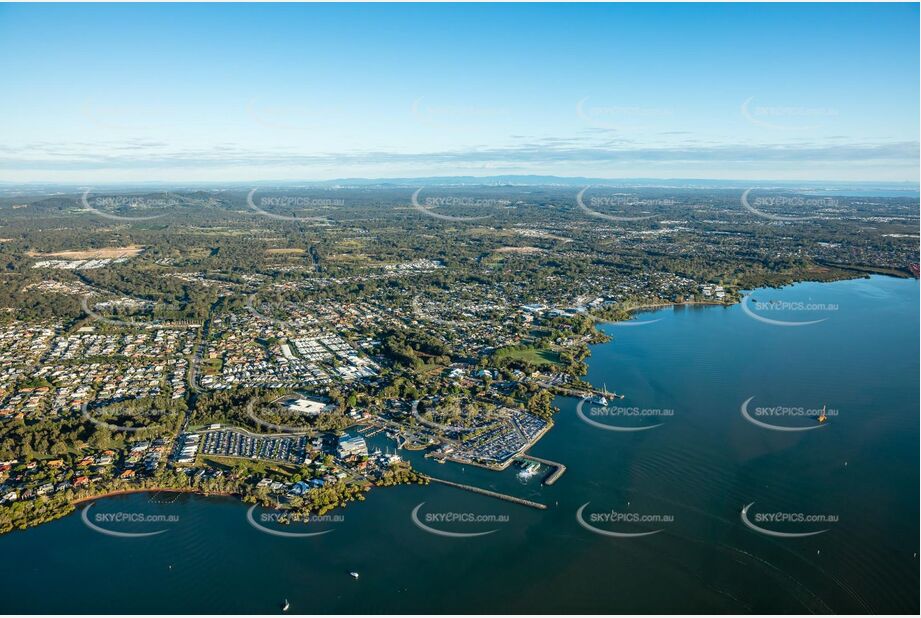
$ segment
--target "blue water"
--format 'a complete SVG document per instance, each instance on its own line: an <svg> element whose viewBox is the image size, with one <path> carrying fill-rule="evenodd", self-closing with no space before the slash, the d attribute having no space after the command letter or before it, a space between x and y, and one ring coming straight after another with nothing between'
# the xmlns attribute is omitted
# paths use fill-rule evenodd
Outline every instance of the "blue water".
<svg viewBox="0 0 921 618"><path fill-rule="evenodd" d="M295 613L552 612L782 612L919 612L919 312L918 281L876 277L860 280L754 291L756 300L826 304L826 311L770 311L771 319L787 321L825 320L809 326L787 327L761 323L735 306L666 309L638 316L647 326L604 326L614 341L593 347L588 380L627 396L615 405L675 411L658 428L636 432L607 431L579 420L574 399L560 398L556 425L531 452L568 465L567 473L552 487L541 486L540 477L520 481L513 469L500 473L425 460L420 453L407 454L418 468L433 475L511 493L549 505L540 511L441 486L374 489L365 500L338 511L344 521L281 530L333 530L315 538L282 538L259 532L246 522L247 507L232 499L170 498L136 495L105 499L92 507L94 513L140 512L178 515L180 521L167 524L110 524L112 530L167 530L149 538L113 538L88 529L77 515L0 538L0 554L8 566L0 577L0 610L6 612L138 613L142 612L275 613L286 597ZM796 433L765 430L744 420L739 406L751 396L753 406L827 407L837 412L823 428ZM591 510L668 515L674 520L662 524L596 523L606 531L662 531L647 537L613 538L588 531L577 523L575 513L586 502ZM740 507L753 501L752 513L833 514L837 523L760 523L762 527L787 532L827 531L806 538L774 538L749 529L740 521ZM428 523L446 531L494 533L470 538L448 538L427 533L413 523L409 514L422 502L420 512L508 516L508 522ZM646 419L602 420L636 427L651 422ZM811 427L813 418L793 418L776 422Z"/></svg>

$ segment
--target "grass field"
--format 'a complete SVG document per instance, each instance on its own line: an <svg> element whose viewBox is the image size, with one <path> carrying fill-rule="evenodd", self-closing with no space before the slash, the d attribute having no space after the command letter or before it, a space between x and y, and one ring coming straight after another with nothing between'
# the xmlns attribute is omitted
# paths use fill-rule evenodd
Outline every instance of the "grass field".
<svg viewBox="0 0 921 618"><path fill-rule="evenodd" d="M220 358L214 358L212 359L204 359L201 361L199 366L202 374L209 375L215 375L221 372L223 364L223 360Z"/></svg>
<svg viewBox="0 0 921 618"><path fill-rule="evenodd" d="M503 350L497 353L497 357L506 358L524 361L528 363L538 365L542 363L560 364L559 354L553 350L533 348L527 348L522 350Z"/></svg>
<svg viewBox="0 0 921 618"><path fill-rule="evenodd" d="M30 257L60 258L67 259L98 259L128 257L135 257L143 251L144 247L136 245L131 245L124 247L110 247L94 249L80 250L72 250L46 253L30 252L26 253Z"/></svg>
<svg viewBox="0 0 921 618"><path fill-rule="evenodd" d="M506 246L493 250L497 253L506 253L529 254L545 253L547 251L538 247L524 246L517 247L513 246Z"/></svg>
<svg viewBox="0 0 921 618"><path fill-rule="evenodd" d="M231 458L214 456L202 455L201 458L203 462L213 467L227 471L231 470L235 466L245 462L246 467L257 474L278 473L287 476L294 474L298 469L294 466L271 462L241 458Z"/></svg>

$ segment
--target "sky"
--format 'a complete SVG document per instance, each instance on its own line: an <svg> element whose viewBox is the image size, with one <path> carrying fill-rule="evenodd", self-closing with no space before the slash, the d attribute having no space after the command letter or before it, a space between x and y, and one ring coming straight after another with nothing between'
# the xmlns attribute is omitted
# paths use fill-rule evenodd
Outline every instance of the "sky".
<svg viewBox="0 0 921 618"><path fill-rule="evenodd" d="M203 182L528 174L609 178L674 178L774 180L919 181L919 4L402 4L398 5L180 4L4 4L0 6L0 172L1 182Z"/></svg>

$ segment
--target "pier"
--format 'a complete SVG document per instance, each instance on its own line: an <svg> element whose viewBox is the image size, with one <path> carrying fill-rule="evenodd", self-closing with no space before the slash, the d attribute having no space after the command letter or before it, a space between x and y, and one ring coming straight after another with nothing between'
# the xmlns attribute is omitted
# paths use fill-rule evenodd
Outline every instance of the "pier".
<svg viewBox="0 0 921 618"><path fill-rule="evenodd" d="M605 396L612 399L622 399L623 395L616 392L593 388L586 390L581 390L562 385L555 385L544 382L539 382L540 386L544 387L559 395L571 397L579 399L584 399L596 396Z"/></svg>
<svg viewBox="0 0 921 618"><path fill-rule="evenodd" d="M363 427L356 432L366 437L373 437L377 435L386 430L386 426L380 426L371 424Z"/></svg>
<svg viewBox="0 0 921 618"><path fill-rule="evenodd" d="M552 485L566 472L566 467L564 464L544 459L527 454L521 454L520 459L536 462L550 467L552 470L544 479L542 483L548 486Z"/></svg>
<svg viewBox="0 0 921 618"><path fill-rule="evenodd" d="M506 501L541 510L547 509L547 505L525 499L469 485L462 484L436 478L429 476L425 477L430 481L446 485Z"/></svg>

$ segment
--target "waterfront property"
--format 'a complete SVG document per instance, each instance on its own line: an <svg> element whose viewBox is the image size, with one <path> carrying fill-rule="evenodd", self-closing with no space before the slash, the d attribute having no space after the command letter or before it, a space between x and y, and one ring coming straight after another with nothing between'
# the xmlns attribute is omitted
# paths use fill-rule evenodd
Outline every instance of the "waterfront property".
<svg viewBox="0 0 921 618"><path fill-rule="evenodd" d="M364 438L358 435L352 436L348 434L344 434L338 438L338 447L337 451L340 458L345 459L356 457L368 457L368 450L366 442Z"/></svg>

